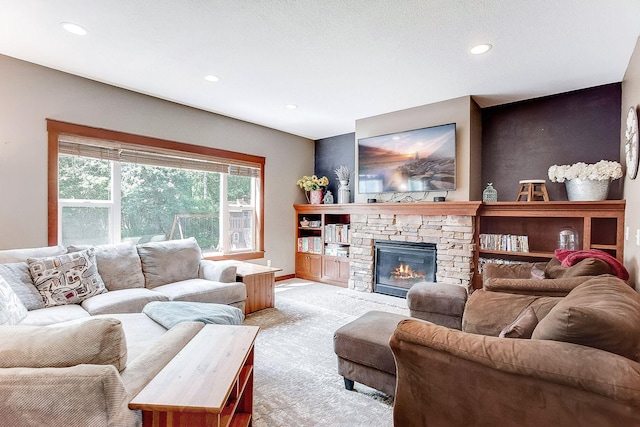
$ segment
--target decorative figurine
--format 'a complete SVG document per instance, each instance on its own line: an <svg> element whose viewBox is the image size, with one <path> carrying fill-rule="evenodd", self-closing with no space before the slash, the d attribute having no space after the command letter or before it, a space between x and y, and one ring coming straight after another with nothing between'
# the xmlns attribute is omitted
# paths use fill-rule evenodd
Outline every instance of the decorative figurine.
<svg viewBox="0 0 640 427"><path fill-rule="evenodd" d="M497 192L492 185L492 183L488 183L487 187L483 192L483 202L497 202Z"/></svg>

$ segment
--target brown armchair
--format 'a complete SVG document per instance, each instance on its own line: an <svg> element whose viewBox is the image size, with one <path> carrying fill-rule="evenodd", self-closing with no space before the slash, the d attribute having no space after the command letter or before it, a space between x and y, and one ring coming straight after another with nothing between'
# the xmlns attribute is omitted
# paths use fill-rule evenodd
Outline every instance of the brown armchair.
<svg viewBox="0 0 640 427"><path fill-rule="evenodd" d="M623 281L610 275L583 276L588 269L594 275L607 268L597 260L585 262L580 267L559 271L556 279L531 279L532 269L552 270L558 263L520 265L516 267L492 266L484 270L484 289L477 290L469 297L464 310L461 331L412 318L400 322L389 342L396 361L396 391L394 407L394 425L403 427L422 426L541 426L603 426L640 425L640 296ZM498 337L499 333L521 323L524 312L533 312L535 321L527 326L532 339Z"/></svg>

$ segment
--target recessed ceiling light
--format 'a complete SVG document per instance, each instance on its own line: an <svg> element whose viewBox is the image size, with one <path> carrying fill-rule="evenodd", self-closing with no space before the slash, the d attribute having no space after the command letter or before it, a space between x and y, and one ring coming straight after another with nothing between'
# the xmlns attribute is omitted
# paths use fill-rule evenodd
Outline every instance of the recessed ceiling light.
<svg viewBox="0 0 640 427"><path fill-rule="evenodd" d="M205 80L212 82L218 82L220 78L214 75L207 75L203 78L205 78Z"/></svg>
<svg viewBox="0 0 640 427"><path fill-rule="evenodd" d="M289 104L285 106L285 108L293 110L293 109L297 109L299 107L295 104Z"/></svg>
<svg viewBox="0 0 640 427"><path fill-rule="evenodd" d="M62 22L60 25L67 31L73 34L82 36L87 34L87 30L83 27L77 24L72 23L68 22Z"/></svg>
<svg viewBox="0 0 640 427"><path fill-rule="evenodd" d="M492 49L492 45L490 44L480 44L471 48L470 52L477 55L485 53Z"/></svg>

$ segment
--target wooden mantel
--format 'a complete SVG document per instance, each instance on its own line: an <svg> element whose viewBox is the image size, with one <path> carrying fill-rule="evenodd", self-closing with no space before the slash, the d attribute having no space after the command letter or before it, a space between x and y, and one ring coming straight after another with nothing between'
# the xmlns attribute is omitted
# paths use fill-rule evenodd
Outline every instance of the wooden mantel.
<svg viewBox="0 0 640 427"><path fill-rule="evenodd" d="M424 202L402 203L386 202L388 203L360 203L323 205L301 204L293 205L297 212L302 213L314 213L321 209L324 213L335 214L368 214L375 213L384 214L417 215L451 215L476 216L480 207L482 206L482 202L478 201L462 201L460 202L453 201L449 202Z"/></svg>

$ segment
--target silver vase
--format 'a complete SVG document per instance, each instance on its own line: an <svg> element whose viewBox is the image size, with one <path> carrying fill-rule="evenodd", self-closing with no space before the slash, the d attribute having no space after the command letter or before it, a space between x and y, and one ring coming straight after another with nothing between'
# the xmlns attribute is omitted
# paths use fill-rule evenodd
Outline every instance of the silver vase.
<svg viewBox="0 0 640 427"><path fill-rule="evenodd" d="M565 181L566 188L569 201L597 201L606 200L608 195L610 180L594 180L573 179Z"/></svg>

